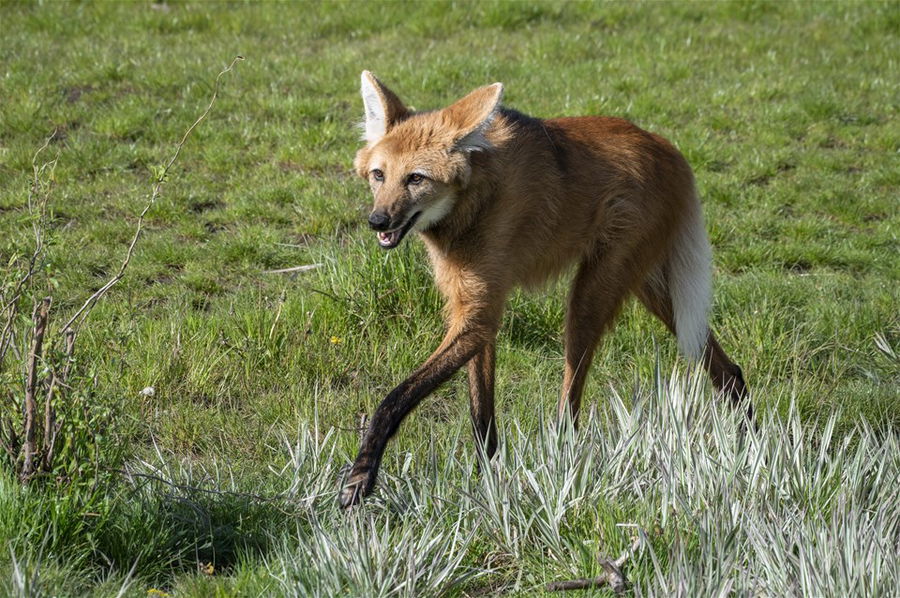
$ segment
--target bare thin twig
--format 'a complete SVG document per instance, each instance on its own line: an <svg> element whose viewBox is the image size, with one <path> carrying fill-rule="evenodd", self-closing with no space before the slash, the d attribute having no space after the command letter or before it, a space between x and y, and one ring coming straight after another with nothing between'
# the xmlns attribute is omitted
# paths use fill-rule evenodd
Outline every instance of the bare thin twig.
<svg viewBox="0 0 900 598"><path fill-rule="evenodd" d="M619 593L624 592L626 585L626 578L621 569L629 557L640 548L641 541L637 536L630 547L620 555L618 559L611 561L601 557L597 558L604 569L604 574L594 578L547 583L547 591L563 591L593 588L608 584L614 592Z"/></svg>
<svg viewBox="0 0 900 598"><path fill-rule="evenodd" d="M19 438L15 430L11 421L5 418L0 418L0 436L1 434L0 443L9 457L12 464L16 463L19 453Z"/></svg>
<svg viewBox="0 0 900 598"><path fill-rule="evenodd" d="M118 272L105 284L88 298L82 306L60 330L61 334L66 332L74 325L78 326L83 322L96 302L113 286L123 277L132 257L135 247L143 229L143 222L147 213L156 201L170 169L176 161L189 136L193 131L209 114L217 98L220 80L223 75L231 71L237 62L243 60L243 56L236 56L229 65L217 75L212 96L206 109L187 130L178 144L171 158L157 174L154 186L148 202L140 214L134 235Z"/></svg>
<svg viewBox="0 0 900 598"><path fill-rule="evenodd" d="M32 277L44 246L43 239L43 221L45 213L47 194L42 191L42 183L45 172L49 169L51 177L57 163L58 157L38 167L37 161L41 153L48 148L57 131L56 128L46 139L44 143L34 154L32 160L32 167L33 175L28 197L28 204L29 212L33 218L32 225L35 237L35 244L34 249L29 259L25 274L17 281L8 298L4 298L4 305L0 312L7 314L3 329L0 333L0 367L1 369L7 350L12 342L13 334L12 326L17 313L16 304L24 287Z"/></svg>

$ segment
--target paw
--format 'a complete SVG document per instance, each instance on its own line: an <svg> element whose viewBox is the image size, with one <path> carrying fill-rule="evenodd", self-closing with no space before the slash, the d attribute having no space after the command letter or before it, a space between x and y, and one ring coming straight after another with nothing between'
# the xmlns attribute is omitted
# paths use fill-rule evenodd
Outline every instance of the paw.
<svg viewBox="0 0 900 598"><path fill-rule="evenodd" d="M338 497L339 504L342 509L347 509L360 503L363 497L369 494L374 484L374 477L368 469L363 471L352 471L346 479Z"/></svg>

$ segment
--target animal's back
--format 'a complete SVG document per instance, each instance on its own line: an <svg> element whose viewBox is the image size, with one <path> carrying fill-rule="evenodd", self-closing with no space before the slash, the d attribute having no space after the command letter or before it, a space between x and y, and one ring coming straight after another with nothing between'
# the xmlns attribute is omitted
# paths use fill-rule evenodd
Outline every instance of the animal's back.
<svg viewBox="0 0 900 598"><path fill-rule="evenodd" d="M563 270L568 264L585 259L612 243L633 245L635 267L646 268L669 247L682 217L696 201L691 171L681 154L663 138L645 131L623 119L607 117L572 117L544 120L534 119L517 113L504 111L498 124L503 130L503 141L488 171L497 205L486 211L486 227L494 231L493 249L508 256L519 283L527 285L539 284Z"/></svg>

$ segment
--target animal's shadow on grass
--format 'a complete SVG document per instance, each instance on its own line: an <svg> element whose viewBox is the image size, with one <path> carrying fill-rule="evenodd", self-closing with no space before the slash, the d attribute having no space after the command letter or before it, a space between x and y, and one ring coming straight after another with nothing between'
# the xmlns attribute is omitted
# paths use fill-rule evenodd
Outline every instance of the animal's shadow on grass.
<svg viewBox="0 0 900 598"><path fill-rule="evenodd" d="M165 586L176 574L187 572L198 572L212 575L228 572L242 556L266 554L278 530L290 525L294 519L284 508L286 502L280 497L266 497L214 489L208 485L176 484L153 475L132 473L127 476L108 513L94 533L94 552L101 566L125 572L133 568L142 579Z"/></svg>

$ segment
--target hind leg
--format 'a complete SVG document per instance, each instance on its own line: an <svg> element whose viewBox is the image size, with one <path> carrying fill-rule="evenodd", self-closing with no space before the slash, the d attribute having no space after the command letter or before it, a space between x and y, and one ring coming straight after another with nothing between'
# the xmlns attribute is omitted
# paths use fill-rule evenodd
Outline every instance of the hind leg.
<svg viewBox="0 0 900 598"><path fill-rule="evenodd" d="M703 364L710 376L716 390L727 396L732 406L736 408L745 405L748 418L752 418L753 412L747 387L740 367L733 362L718 343L713 333L709 330L702 358ZM676 331L671 299L662 277L658 276L650 278L637 288L636 294L645 307L660 319L674 336Z"/></svg>
<svg viewBox="0 0 900 598"><path fill-rule="evenodd" d="M623 259L609 255L583 261L576 275L570 294L566 319L565 342L565 367L563 384L558 408L561 419L567 411L576 424L586 377L597 345L601 336L611 325L630 289L636 270Z"/></svg>
<svg viewBox="0 0 900 598"><path fill-rule="evenodd" d="M703 357L703 362L709 374L716 389L729 397L731 405L736 408L745 406L748 418L752 419L753 411L747 387L743 377L741 368L731 360L719 344L711 331L708 335Z"/></svg>

